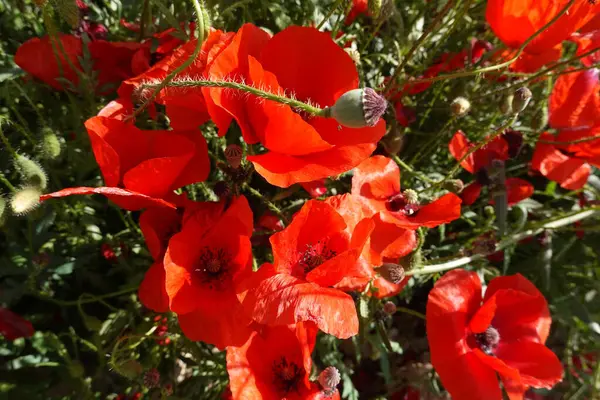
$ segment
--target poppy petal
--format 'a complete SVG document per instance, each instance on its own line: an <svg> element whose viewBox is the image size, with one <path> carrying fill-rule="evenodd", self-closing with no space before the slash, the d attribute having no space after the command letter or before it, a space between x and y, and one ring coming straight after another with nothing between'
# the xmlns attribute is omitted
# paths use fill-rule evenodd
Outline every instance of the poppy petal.
<svg viewBox="0 0 600 400"><path fill-rule="evenodd" d="M508 178L505 182L507 194L507 199L508 205L513 205L527 198L531 197L534 191L534 186L530 183L522 179L518 178Z"/></svg>
<svg viewBox="0 0 600 400"><path fill-rule="evenodd" d="M563 370L562 364L558 358L552 351L542 344L528 341L520 341L507 344L500 344L496 350L496 356L507 364L506 365L519 371L523 384L537 388L544 388L549 389L562 380Z"/></svg>
<svg viewBox="0 0 600 400"><path fill-rule="evenodd" d="M142 304L146 307L158 313L164 313L169 311L169 301L165 286L165 272L163 263L159 261L154 263L147 271L144 278L139 287L138 296Z"/></svg>
<svg viewBox="0 0 600 400"><path fill-rule="evenodd" d="M31 337L34 333L34 329L31 323L8 309L0 307L0 334L5 337L6 340L12 341L18 338L27 337Z"/></svg>
<svg viewBox="0 0 600 400"><path fill-rule="evenodd" d="M73 188L67 188L53 193L45 194L40 197L40 201L44 201L53 198L59 198L74 195L79 195L100 194L105 196L120 207L126 210L133 211L154 207L161 207L176 208L175 205L162 199L153 198L146 195L115 187L101 187L97 188L89 187L75 187Z"/></svg>
<svg viewBox="0 0 600 400"><path fill-rule="evenodd" d="M464 133L459 130L453 136L449 143L449 150L453 157L458 161L462 159L468 152L471 144ZM461 162L461 165L464 169L473 174L476 172L474 154L471 154Z"/></svg>
<svg viewBox="0 0 600 400"><path fill-rule="evenodd" d="M471 205L480 197L481 191L483 187L480 183L476 182L472 182L472 183L468 185L464 188L460 194L460 197L465 205Z"/></svg>
<svg viewBox="0 0 600 400"><path fill-rule="evenodd" d="M247 160L252 162L257 172L267 180L270 184L281 187L288 187L295 183L308 182L338 175L352 169L369 156L376 149L376 144L362 144L360 145L335 147L329 150L304 156L292 156L285 154L270 152L262 155L248 156Z"/></svg>
<svg viewBox="0 0 600 400"><path fill-rule="evenodd" d="M170 235L174 233L178 229L181 218L176 210L163 208L155 208L144 211L140 216L139 224L147 246L154 260L161 258L164 253Z"/></svg>
<svg viewBox="0 0 600 400"><path fill-rule="evenodd" d="M394 160L383 156L373 156L360 163L354 170L351 194L369 198L380 199L386 199L400 192L400 169Z"/></svg>
<svg viewBox="0 0 600 400"><path fill-rule="evenodd" d="M556 129L588 126L593 126L600 123L600 89L599 72L597 69L589 69L583 71L560 75L554 85L549 101L549 125Z"/></svg>
<svg viewBox="0 0 600 400"><path fill-rule="evenodd" d="M398 213L388 213L384 212L380 214L383 221L395 223L397 226L409 229L416 229L422 226L432 228L452 221L460 218L461 212L461 207L462 199L453 193L449 193L442 196L433 202L420 207L416 214L412 216L408 216Z"/></svg>

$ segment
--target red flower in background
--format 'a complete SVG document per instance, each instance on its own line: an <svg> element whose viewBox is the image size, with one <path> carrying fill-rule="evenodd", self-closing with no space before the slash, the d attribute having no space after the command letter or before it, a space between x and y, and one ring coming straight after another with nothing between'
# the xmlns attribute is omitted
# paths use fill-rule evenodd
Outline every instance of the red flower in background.
<svg viewBox="0 0 600 400"><path fill-rule="evenodd" d="M311 354L315 344L317 330L315 326L309 323L300 323L295 326L262 327L251 335L247 342L238 347L227 347L227 369L230 380L230 387L233 399L246 400L276 400L280 399L295 400L311 400L340 399L338 391L327 393L319 389L318 385L309 381L312 365Z"/></svg>
<svg viewBox="0 0 600 400"><path fill-rule="evenodd" d="M506 46L514 49L518 48L531 36L549 22L568 4L570 0L487 0L486 19L494 32ZM595 5L587 1L576 1L556 22L546 29L527 45L525 51L531 54L542 54L550 50L563 41L571 34L583 26L600 12L600 4Z"/></svg>
<svg viewBox="0 0 600 400"><path fill-rule="evenodd" d="M282 231L272 235L270 240L273 248L274 265L263 265L246 284L246 289L239 294L246 311L256 322L271 325L287 325L303 321L310 321L316 323L320 330L340 338L347 338L358 333L358 320L353 300L350 296L339 290L331 288L347 276L360 276L363 272L358 262L366 241L373 228L372 222L367 219L360 222L351 233L347 232L345 220L329 205L323 202L312 200L307 202L294 217L290 225Z"/></svg>
<svg viewBox="0 0 600 400"><path fill-rule="evenodd" d="M34 329L31 323L20 316L5 308L0 308L0 333L6 340L11 341L23 337L30 337L34 334Z"/></svg>
<svg viewBox="0 0 600 400"><path fill-rule="evenodd" d="M368 16L370 15L368 7L368 0L352 0L352 7L346 16L345 22L344 20L345 25L349 25L353 23L360 15L364 15Z"/></svg>
<svg viewBox="0 0 600 400"><path fill-rule="evenodd" d="M524 52L509 66L509 71L521 73L533 73L538 71L543 67L550 66L558 61L562 55L562 45L558 45L547 50L540 54L531 54ZM492 57L492 61L499 63L513 59L519 49L511 48L503 49L495 53ZM505 77L498 77L499 80L505 79Z"/></svg>
<svg viewBox="0 0 600 400"><path fill-rule="evenodd" d="M287 187L295 183L309 182L336 175L351 169L367 157L374 151L377 141L385 134L385 122L381 119L376 126L356 129L339 126L334 119L308 116L294 111L288 106L221 88L202 88L210 116L218 127L220 134L224 136L233 118L237 121L247 144L261 143L269 152L247 157L254 165L257 172L273 185ZM299 100L312 102L324 106L331 106L343 94L350 90L358 88L359 77L354 63L349 55L334 42L328 34L320 32L313 28L292 26L271 37L264 31L251 24L245 24L236 34L232 41L215 59L207 71L207 77L216 80L234 80L239 81L243 78L246 83L274 93L291 93Z"/></svg>
<svg viewBox="0 0 600 400"><path fill-rule="evenodd" d="M250 239L253 227L252 221L253 216L245 197L237 197L224 212L222 203L199 203L193 213L184 219L182 229L170 239L164 260L165 284L171 311L177 313L180 326L185 335L192 340L201 340L222 349L231 345L241 345L246 341L251 331L249 327L251 320L244 313L236 295L236 288L251 272L252 257Z"/></svg>
<svg viewBox="0 0 600 400"><path fill-rule="evenodd" d="M549 100L549 126L561 130L556 137L547 132L542 134L536 146L532 161L532 169L540 172L549 179L558 182L564 189L575 190L584 186L591 172L590 164L598 166L600 162L600 140L584 140L600 134L600 83L598 69L591 69L562 75L556 81Z"/></svg>
<svg viewBox="0 0 600 400"><path fill-rule="evenodd" d="M597 65L600 61L600 50L597 49L600 49L600 26L599 29L585 34L578 34L578 33L571 35L571 41L575 42L578 46L576 55L580 56L591 51L595 49L598 50L582 58L581 57L581 62L584 66L589 67L593 65Z"/></svg>
<svg viewBox="0 0 600 400"><path fill-rule="evenodd" d="M466 205L470 205L474 203L480 195L483 186L488 185L492 183L488 171L494 160L499 160L503 161L511 157L510 135L521 135L517 132L508 131L505 136L499 136L482 148L469 155L461 164L463 168L477 177L477 180L465 187L461 194L462 199ZM505 181L508 206L514 204L533 195L534 187L528 182L519 178L508 178ZM450 152L457 161L462 159L473 145L469 141L463 132L459 130L455 134L449 143L449 148ZM518 145L520 148L521 138Z"/></svg>
<svg viewBox="0 0 600 400"><path fill-rule="evenodd" d="M414 230L421 226L425 226L431 228L454 220L460 217L460 207L461 201L459 197L451 193L447 194L428 204L418 204L417 199L412 198L411 193L400 191L400 171L397 164L392 160L383 156L374 156L361 163L354 171L351 193L356 196L360 196L365 205L375 214L379 213L378 217L381 221L402 228Z"/></svg>
<svg viewBox="0 0 600 400"><path fill-rule="evenodd" d="M177 188L205 180L210 168L206 142L200 131L177 132L173 131L145 131L119 120L103 117L92 117L85 123L96 159L100 167L106 187L96 188L83 187L66 189L42 196L41 200L78 194L89 194L96 193L104 195L121 207L128 210L135 210L155 206L175 207L164 200Z"/></svg>
<svg viewBox="0 0 600 400"><path fill-rule="evenodd" d="M455 400L499 400L503 398L498 382L497 373L511 399L522 399L527 387L550 388L562 379L563 370L560 360L545 345L551 322L547 302L535 286L520 274L495 278L489 284L483 298L481 282L477 274L463 270L456 270L447 273L437 282L429 295L427 306L427 333L431 355L431 361L444 386Z"/></svg>

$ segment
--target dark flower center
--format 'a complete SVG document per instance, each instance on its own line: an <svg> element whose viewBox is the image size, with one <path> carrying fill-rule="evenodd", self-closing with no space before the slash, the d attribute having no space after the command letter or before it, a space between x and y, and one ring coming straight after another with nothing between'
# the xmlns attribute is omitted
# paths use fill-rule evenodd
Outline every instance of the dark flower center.
<svg viewBox="0 0 600 400"><path fill-rule="evenodd" d="M277 390L279 395L284 396L293 391L298 391L298 385L304 376L305 372L303 368L298 367L298 365L293 362L289 362L285 357L282 357L273 363L273 382Z"/></svg>
<svg viewBox="0 0 600 400"><path fill-rule="evenodd" d="M476 181L480 184L484 186L487 186L491 184L491 180L489 176L488 172L486 168L481 168L475 173L476 177Z"/></svg>
<svg viewBox="0 0 600 400"><path fill-rule="evenodd" d="M335 257L336 253L334 250L329 249L324 241L319 241L315 244L307 244L305 251L301 255L301 257L298 263L304 269L304 273L308 273L331 258Z"/></svg>
<svg viewBox="0 0 600 400"><path fill-rule="evenodd" d="M494 352L500 341L500 335L497 329L490 325L485 332L476 334L474 336L476 342L479 347L485 354L493 356Z"/></svg>
<svg viewBox="0 0 600 400"><path fill-rule="evenodd" d="M224 249L216 249L205 247L202 251L200 256L197 261L194 268L195 276L201 283L207 285L211 289L221 290L224 283L226 282L230 275L229 266L230 257Z"/></svg>
<svg viewBox="0 0 600 400"><path fill-rule="evenodd" d="M386 201L386 207L388 211L395 212L399 212L407 216L414 216L419 211L420 207L418 204L409 202L407 198L404 194L400 193L392 196Z"/></svg>

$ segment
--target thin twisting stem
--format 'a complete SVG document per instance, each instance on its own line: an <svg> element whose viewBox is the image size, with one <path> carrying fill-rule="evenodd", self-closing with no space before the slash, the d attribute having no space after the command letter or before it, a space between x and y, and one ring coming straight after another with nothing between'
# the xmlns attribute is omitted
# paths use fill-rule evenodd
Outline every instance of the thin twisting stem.
<svg viewBox="0 0 600 400"><path fill-rule="evenodd" d="M269 210L278 216L284 223L286 225L288 224L288 220L284 213L273 203L266 198L258 191L246 183L243 186L244 189L257 198L264 204L269 208Z"/></svg>
<svg viewBox="0 0 600 400"><path fill-rule="evenodd" d="M545 140L539 139L538 142L539 143L557 145L565 145L582 143L590 141L592 141L600 139L600 134L599 134L587 137L568 141L559 141Z"/></svg>
<svg viewBox="0 0 600 400"><path fill-rule="evenodd" d="M328 13L319 24L316 28L318 30L328 21L344 0L336 0L334 4L331 8Z"/></svg>

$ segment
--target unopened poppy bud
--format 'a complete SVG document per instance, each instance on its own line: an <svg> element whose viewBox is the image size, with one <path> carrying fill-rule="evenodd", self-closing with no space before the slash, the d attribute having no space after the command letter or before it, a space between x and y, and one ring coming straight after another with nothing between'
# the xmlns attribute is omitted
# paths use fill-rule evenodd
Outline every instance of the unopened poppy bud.
<svg viewBox="0 0 600 400"><path fill-rule="evenodd" d="M514 97L514 93L510 93L508 94L502 98L502 101L500 105L500 110L503 114L507 115L512 114L512 104Z"/></svg>
<svg viewBox="0 0 600 400"><path fill-rule="evenodd" d="M417 192L411 189L408 189L403 192L403 194L408 204L418 204L419 202L419 197Z"/></svg>
<svg viewBox="0 0 600 400"><path fill-rule="evenodd" d="M130 379L134 379L138 377L142 373L143 369L142 365L138 361L134 360L128 360L118 365L118 366L115 370L123 376Z"/></svg>
<svg viewBox="0 0 600 400"><path fill-rule="evenodd" d="M236 144L229 144L224 151L224 153L227 161L233 169L237 169L241 164L243 153L242 147Z"/></svg>
<svg viewBox="0 0 600 400"><path fill-rule="evenodd" d="M398 130L394 130L387 135L381 140L381 144L382 144L386 152L391 155L397 155L402 149L404 145L404 135Z"/></svg>
<svg viewBox="0 0 600 400"><path fill-rule="evenodd" d="M12 197L10 201L10 207L14 214L19 215L24 215L30 212L36 208L40 203L40 197L42 193L39 188L31 186L29 187L24 187L15 192Z"/></svg>
<svg viewBox="0 0 600 400"><path fill-rule="evenodd" d="M452 102L450 106L452 114L455 116L462 116L464 115L470 110L471 104L468 99L467 99L463 97L456 97Z"/></svg>
<svg viewBox="0 0 600 400"><path fill-rule="evenodd" d="M495 216L495 213L494 208L495 207L488 205L484 207L484 214L489 217L491 217Z"/></svg>
<svg viewBox="0 0 600 400"><path fill-rule="evenodd" d="M364 319L368 319L370 315L370 312L369 303L368 299L363 296L361 296L358 301L358 310L360 317Z"/></svg>
<svg viewBox="0 0 600 400"><path fill-rule="evenodd" d="M369 12L373 18L378 18L380 14L383 2L383 0L369 0L368 3L368 8Z"/></svg>
<svg viewBox="0 0 600 400"><path fill-rule="evenodd" d="M154 368L145 373L143 379L144 385L148 388L153 388L158 387L158 386L160 382L160 374L158 370Z"/></svg>
<svg viewBox="0 0 600 400"><path fill-rule="evenodd" d="M345 48L344 51L350 56L354 63L356 65L360 64L361 59L360 54L360 52L354 49L350 48Z"/></svg>
<svg viewBox="0 0 600 400"><path fill-rule="evenodd" d="M79 13L79 9L75 0L51 0L51 2L58 13L63 20L73 28L76 28L79 24L79 20L80 16Z"/></svg>
<svg viewBox="0 0 600 400"><path fill-rule="evenodd" d="M39 188L44 189L47 187L47 177L45 172L41 166L35 161L23 155L17 155L15 162L15 166L21 175L28 185L34 186L38 186Z"/></svg>
<svg viewBox="0 0 600 400"><path fill-rule="evenodd" d="M532 97L532 92L526 87L521 87L515 91L514 96L512 103L512 109L513 113L520 113L526 108L530 101Z"/></svg>
<svg viewBox="0 0 600 400"><path fill-rule="evenodd" d="M547 126L549 119L549 115L548 108L547 106L543 106L534 116L532 120L531 125L534 130L538 131L545 130L543 129Z"/></svg>
<svg viewBox="0 0 600 400"><path fill-rule="evenodd" d="M57 159L60 155L62 151L62 147L59 139L57 135L53 131L49 129L45 129L42 134L41 147L41 157L47 160L53 160Z"/></svg>
<svg viewBox="0 0 600 400"><path fill-rule="evenodd" d="M403 280L405 276L405 272L403 267L397 264L393 263L385 263L378 268L379 275L385 279L395 284L399 284Z"/></svg>
<svg viewBox="0 0 600 400"><path fill-rule="evenodd" d="M318 381L324 391L330 392L334 392L337 386L341 380L341 376L338 370L334 366L329 366L320 373L318 377Z"/></svg>
<svg viewBox="0 0 600 400"><path fill-rule="evenodd" d="M458 179L453 179L446 181L443 186L444 188L445 189L453 193L457 194L461 193L464 188L464 183L462 180Z"/></svg>
<svg viewBox="0 0 600 400"><path fill-rule="evenodd" d="M396 313L397 309L396 305L392 302L391 301L387 301L383 306L383 311L387 314L392 315Z"/></svg>
<svg viewBox="0 0 600 400"><path fill-rule="evenodd" d="M362 89L354 89L344 93L328 111L330 116L334 118L337 122L346 127L355 128L371 127L375 126L387 108L387 102L385 98L377 93L371 88L366 88Z"/></svg>

